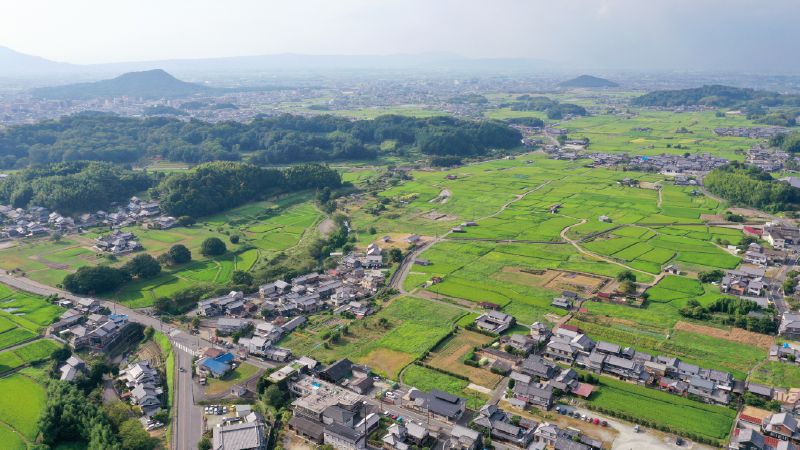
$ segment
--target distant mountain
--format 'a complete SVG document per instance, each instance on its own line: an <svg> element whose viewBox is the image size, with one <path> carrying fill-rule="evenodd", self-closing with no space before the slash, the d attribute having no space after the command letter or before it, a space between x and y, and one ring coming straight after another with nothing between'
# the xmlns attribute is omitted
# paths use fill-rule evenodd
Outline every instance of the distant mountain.
<svg viewBox="0 0 800 450"><path fill-rule="evenodd" d="M42 98L59 99L84 99L98 97L112 97L127 96L148 98L183 97L201 93L209 93L215 89L201 85L182 81L160 69L138 72L129 72L112 79L93 82L80 83L58 86L38 88L31 91L34 96Z"/></svg>
<svg viewBox="0 0 800 450"><path fill-rule="evenodd" d="M0 72L0 76L15 76L51 73L62 73L71 71L76 67L70 64L52 61L40 57L24 54L5 47L0 46Z"/></svg>
<svg viewBox="0 0 800 450"><path fill-rule="evenodd" d="M559 86L565 88L594 88L617 87L619 86L619 84L610 80L589 75L581 75L577 77L560 83Z"/></svg>

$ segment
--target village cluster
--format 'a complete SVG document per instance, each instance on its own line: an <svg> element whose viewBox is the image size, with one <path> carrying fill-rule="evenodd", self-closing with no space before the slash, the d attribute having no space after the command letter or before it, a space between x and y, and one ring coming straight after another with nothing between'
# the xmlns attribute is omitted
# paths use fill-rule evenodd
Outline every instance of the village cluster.
<svg viewBox="0 0 800 450"><path fill-rule="evenodd" d="M78 233L85 229L100 226L117 229L138 225L147 229L167 229L175 227L178 223L176 218L162 214L159 202L155 201L144 201L136 197L132 197L127 205L121 206L111 212L100 210L93 213L86 213L73 217L65 216L59 213L40 206L30 206L26 209L16 208L6 205L0 205L0 241L43 236L55 233L66 234ZM108 251L98 239L98 249Z"/></svg>

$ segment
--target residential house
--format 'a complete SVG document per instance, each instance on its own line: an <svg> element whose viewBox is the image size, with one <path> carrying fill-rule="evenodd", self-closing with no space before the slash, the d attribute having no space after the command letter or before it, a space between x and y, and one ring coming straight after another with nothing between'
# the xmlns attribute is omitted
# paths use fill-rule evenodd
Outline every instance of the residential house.
<svg viewBox="0 0 800 450"><path fill-rule="evenodd" d="M514 325L515 321L514 317L510 315L497 311L490 311L479 316L475 321L475 325L478 329L496 334L500 334L509 328Z"/></svg>
<svg viewBox="0 0 800 450"><path fill-rule="evenodd" d="M462 416L466 409L466 400L448 393L434 389L427 393L421 391L413 387L406 396L407 406L416 410L426 412L438 419L448 422L455 422Z"/></svg>

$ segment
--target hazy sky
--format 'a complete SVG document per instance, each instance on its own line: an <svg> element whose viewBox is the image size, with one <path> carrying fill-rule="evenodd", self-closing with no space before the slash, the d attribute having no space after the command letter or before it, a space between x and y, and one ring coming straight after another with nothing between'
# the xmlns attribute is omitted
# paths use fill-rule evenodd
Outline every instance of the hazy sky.
<svg viewBox="0 0 800 450"><path fill-rule="evenodd" d="M329 0L1 0L0 5L0 46L60 61L85 63L286 53L321 54L380 54L437 52L450 52L470 57L527 57L607 68L742 69L773 72L789 65L800 66L800 0Z"/></svg>

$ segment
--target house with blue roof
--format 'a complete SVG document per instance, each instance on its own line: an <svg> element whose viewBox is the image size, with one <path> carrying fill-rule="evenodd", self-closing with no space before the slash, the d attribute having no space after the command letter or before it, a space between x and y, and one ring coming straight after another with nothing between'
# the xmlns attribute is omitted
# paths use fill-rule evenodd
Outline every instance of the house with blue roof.
<svg viewBox="0 0 800 450"><path fill-rule="evenodd" d="M232 353L228 352L212 358L208 357L200 359L197 364L197 370L199 375L211 375L212 377L219 378L223 376L232 369L231 363L234 361L235 357Z"/></svg>

